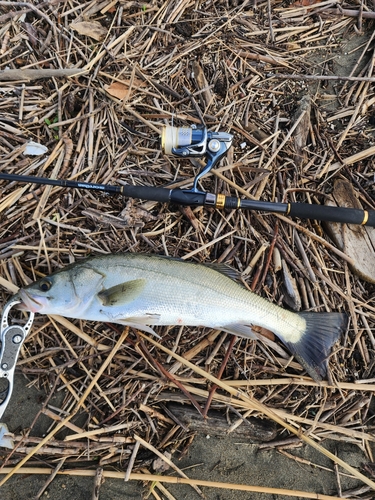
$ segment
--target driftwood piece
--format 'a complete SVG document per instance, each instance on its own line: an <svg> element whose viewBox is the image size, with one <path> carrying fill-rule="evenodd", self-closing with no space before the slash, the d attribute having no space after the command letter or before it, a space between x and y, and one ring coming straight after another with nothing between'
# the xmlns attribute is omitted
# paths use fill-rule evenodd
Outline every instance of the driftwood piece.
<svg viewBox="0 0 375 500"><path fill-rule="evenodd" d="M305 162L306 153L305 155L304 149L306 146L310 123L311 102L311 98L308 94L302 97L294 117L296 121L302 116L295 131L294 136L294 145L295 151L294 160L298 168Z"/></svg>
<svg viewBox="0 0 375 500"><path fill-rule="evenodd" d="M82 69L74 68L72 69L11 69L0 71L0 81L30 81L40 79L56 77L66 77L83 74L87 72Z"/></svg>
<svg viewBox="0 0 375 500"><path fill-rule="evenodd" d="M81 212L82 214L97 223L106 226L112 226L116 228L121 229L132 227L143 227L146 221L156 220L159 218L140 207L134 206L133 201L129 200L126 205L126 206L118 216L103 212L93 208L87 208Z"/></svg>
<svg viewBox="0 0 375 500"><path fill-rule="evenodd" d="M118 229L123 229L129 227L143 227L144 224L141 222L131 224L125 219L120 218L107 213L104 213L99 210L91 208L86 208L88 209L82 211L82 215L83 215L91 219L96 223L105 225L106 226L112 226Z"/></svg>
<svg viewBox="0 0 375 500"><path fill-rule="evenodd" d="M96 471L96 472L92 494L92 500L99 500L99 493L100 487L104 481L103 473L103 469L102 467L98 467Z"/></svg>
<svg viewBox="0 0 375 500"><path fill-rule="evenodd" d="M366 281L375 283L375 228L355 225L344 225L337 223L326 222L326 230L332 239L340 249L353 259L354 263L350 266L353 272ZM326 200L326 205L358 208L363 209L356 196L352 185L347 181L339 178L334 185L333 197L334 201Z"/></svg>
<svg viewBox="0 0 375 500"><path fill-rule="evenodd" d="M277 435L277 431L276 427L272 422L252 417L244 419L245 421L229 433L230 427L227 420L223 414L216 410L210 410L206 419L203 419L199 413L194 409L187 406L175 403L168 403L168 410L191 431L222 437L228 435L238 439L243 439L247 441L266 442L273 440Z"/></svg>

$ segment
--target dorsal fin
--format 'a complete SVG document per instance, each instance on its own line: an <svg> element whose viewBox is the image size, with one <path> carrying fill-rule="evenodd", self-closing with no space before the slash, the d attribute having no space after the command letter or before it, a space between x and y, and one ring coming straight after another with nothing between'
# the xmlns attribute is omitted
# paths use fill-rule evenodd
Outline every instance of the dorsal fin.
<svg viewBox="0 0 375 500"><path fill-rule="evenodd" d="M203 263L204 266L207 267L211 268L216 271L235 281L237 281L241 279L241 273L227 264L217 263Z"/></svg>

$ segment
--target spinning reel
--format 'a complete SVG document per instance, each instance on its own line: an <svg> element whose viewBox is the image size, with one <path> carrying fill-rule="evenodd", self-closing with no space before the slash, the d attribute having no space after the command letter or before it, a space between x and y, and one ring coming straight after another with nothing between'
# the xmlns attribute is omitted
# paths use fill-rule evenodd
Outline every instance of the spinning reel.
<svg viewBox="0 0 375 500"><path fill-rule="evenodd" d="M195 177L193 185L190 191L195 192L199 192L197 187L198 181L212 169L222 158L227 152L232 145L233 137L231 134L223 132L212 132L207 130L207 128L187 127L177 127L167 126L162 129L161 143L162 149L165 154L172 155L183 158L197 158L206 157L207 163L200 173Z"/></svg>

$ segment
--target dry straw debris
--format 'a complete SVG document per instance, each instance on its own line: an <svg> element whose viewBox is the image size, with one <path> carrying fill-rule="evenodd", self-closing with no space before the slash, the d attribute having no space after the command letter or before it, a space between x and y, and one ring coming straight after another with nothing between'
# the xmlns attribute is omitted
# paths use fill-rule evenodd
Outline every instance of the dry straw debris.
<svg viewBox="0 0 375 500"><path fill-rule="evenodd" d="M356 3L263 1L175 0L165 2L52 0L47 2L0 1L0 171L97 183L179 187L190 187L200 163L163 156L158 139L162 125L200 125L234 134L234 145L219 167L201 182L203 190L273 201L321 203L331 199L335 179L349 181L361 206L375 209L374 166L374 59L373 4L367 1ZM172 458L187 451L195 432L174 413L169 402L189 403L199 416L215 408L230 415L229 432L247 425L248 417L269 418L310 442L324 444L325 438L344 439L359 446L373 463L374 417L375 312L374 285L353 272L353 257L334 244L317 221L294 221L286 217L256 213L170 206L51 186L23 185L2 181L0 185L0 291L3 304L17 287L91 253L151 252L208 262L225 262L238 269L251 288L276 303L314 311L345 310L351 315L350 327L331 356L331 380L317 387L271 334L256 343L201 328L160 328L161 341L155 342L132 330L124 332L112 325L37 316L32 332L23 348L18 370L49 394L39 411L51 419L51 430L45 439L15 434L16 448L1 457L9 477L33 457L64 469L92 468L114 465L127 478L139 478L158 455L180 474ZM31 141L47 146L49 152L40 156L25 155L26 144ZM65 395L60 408L49 408L49 397L57 390ZM369 260L375 262L375 236L369 229ZM357 471L350 471L372 488L375 484ZM68 431L66 439L55 439L59 428ZM79 426L74 417L83 413L88 418Z"/></svg>

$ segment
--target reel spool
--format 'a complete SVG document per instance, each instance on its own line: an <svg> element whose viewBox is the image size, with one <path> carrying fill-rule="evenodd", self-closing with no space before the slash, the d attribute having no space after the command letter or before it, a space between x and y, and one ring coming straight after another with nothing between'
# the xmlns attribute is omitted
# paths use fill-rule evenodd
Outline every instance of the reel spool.
<svg viewBox="0 0 375 500"><path fill-rule="evenodd" d="M161 142L161 146L164 153L168 155L172 155L184 157L197 157L202 156L206 153L207 145L207 137L208 133L206 128L186 127L181 127L165 126L162 131Z"/></svg>

